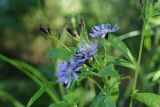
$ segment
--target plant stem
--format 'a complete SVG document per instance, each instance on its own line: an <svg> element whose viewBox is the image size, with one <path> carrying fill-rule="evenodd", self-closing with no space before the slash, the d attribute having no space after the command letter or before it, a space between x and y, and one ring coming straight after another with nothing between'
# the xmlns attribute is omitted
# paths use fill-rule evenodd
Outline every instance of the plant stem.
<svg viewBox="0 0 160 107"><path fill-rule="evenodd" d="M92 82L102 91L103 91L103 88L93 79L88 77L88 79Z"/></svg>
<svg viewBox="0 0 160 107"><path fill-rule="evenodd" d="M59 40L58 41L58 37L57 39L56 37L51 35L50 38L52 38L56 41L59 42L57 43L64 47L67 51L71 52L71 50Z"/></svg>
<svg viewBox="0 0 160 107"><path fill-rule="evenodd" d="M100 65L100 64L97 59L98 58L94 57L95 60L98 65Z"/></svg>
<svg viewBox="0 0 160 107"><path fill-rule="evenodd" d="M143 28L142 29L142 33L140 45L138 59L138 61L136 65L135 73L132 87L132 95L134 94L136 90L136 86L139 72L140 65L142 53L143 46L144 38L145 35L144 34L146 24L146 20L144 20ZM132 97L131 95L130 106L128 107L132 107L133 103L133 95Z"/></svg>
<svg viewBox="0 0 160 107"><path fill-rule="evenodd" d="M98 73L94 72L91 72L94 76L101 77Z"/></svg>

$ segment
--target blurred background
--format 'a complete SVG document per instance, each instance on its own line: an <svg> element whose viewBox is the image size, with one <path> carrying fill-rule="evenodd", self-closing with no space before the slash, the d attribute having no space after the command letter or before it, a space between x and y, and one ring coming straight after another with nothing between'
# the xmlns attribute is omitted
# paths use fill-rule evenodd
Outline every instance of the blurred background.
<svg viewBox="0 0 160 107"><path fill-rule="evenodd" d="M52 31L58 34L58 36L62 38L61 40L67 45L73 45L76 43L72 38L66 31L66 27L70 26L75 29L76 28L75 24L79 21L80 18L84 19L88 32L93 26L102 24L108 22L113 25L118 24L120 29L115 35L120 35L125 34L131 32L136 32L135 37L130 38L123 40L127 45L135 57L137 58L138 54L140 39L139 35L142 27L142 21L140 17L140 13L141 13L139 0L0 0L0 53L10 58L18 59L28 63L40 70L47 78L51 80L54 74L53 65L51 59L46 55L48 51L53 49L56 43L52 43L47 36L38 30L38 25L41 24L45 26L50 27ZM155 93L160 94L160 82L154 81L151 80L150 75L160 69L160 16L154 16L147 24L146 33L144 43L144 48L142 58L142 71L139 77L139 83L138 81L140 91L151 92ZM29 99L40 87L35 83L28 77L24 74L9 64L5 62L0 60L0 90L5 90L24 104L28 104L27 103ZM128 80L124 80L120 86L120 94L124 98L120 97L117 103L117 107L127 107L129 99L128 98L128 92L124 92L128 85L129 85ZM47 107L51 102L50 98L45 93L34 105L34 107ZM0 107L13 107L11 103L4 98L0 96ZM132 72L128 69L119 67L116 68L123 74L132 76ZM160 6L155 10L160 12Z"/></svg>

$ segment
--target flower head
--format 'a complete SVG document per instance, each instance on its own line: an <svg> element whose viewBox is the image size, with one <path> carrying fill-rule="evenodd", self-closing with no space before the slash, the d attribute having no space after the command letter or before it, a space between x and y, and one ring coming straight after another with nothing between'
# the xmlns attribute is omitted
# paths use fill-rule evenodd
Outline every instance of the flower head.
<svg viewBox="0 0 160 107"><path fill-rule="evenodd" d="M67 88L70 86L72 78L75 80L79 80L78 79L77 71L78 73L82 68L83 67L79 65L78 62L77 62L73 59L72 58L70 62L64 61L58 65L58 69L59 71L54 75L58 76L59 80L58 78L57 82L63 83L67 85Z"/></svg>
<svg viewBox="0 0 160 107"><path fill-rule="evenodd" d="M93 60L94 56L94 55L97 51L97 49L98 41L95 41L94 45L92 42L86 43L88 42L80 43L80 48L77 54L76 53L76 57L78 61L79 62L83 63L89 60Z"/></svg>
<svg viewBox="0 0 160 107"><path fill-rule="evenodd" d="M105 38L107 34L108 36L108 33L115 32L119 29L118 25L116 25L111 28L111 25L108 23L104 24L101 24L103 25L93 27L90 34L92 38L93 37L102 36L100 37Z"/></svg>

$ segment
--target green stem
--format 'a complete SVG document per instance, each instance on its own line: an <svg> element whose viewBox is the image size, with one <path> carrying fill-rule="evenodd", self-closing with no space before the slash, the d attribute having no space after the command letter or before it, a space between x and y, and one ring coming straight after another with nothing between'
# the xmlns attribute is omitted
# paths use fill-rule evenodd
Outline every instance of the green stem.
<svg viewBox="0 0 160 107"><path fill-rule="evenodd" d="M105 39L104 41L104 46L103 44L104 49L104 53L105 51L104 55L106 58L107 54L107 48L106 50L107 45L107 41Z"/></svg>
<svg viewBox="0 0 160 107"><path fill-rule="evenodd" d="M97 59L98 58L94 57L95 60L98 65L100 65L100 64Z"/></svg>
<svg viewBox="0 0 160 107"><path fill-rule="evenodd" d="M64 47L67 51L71 52L71 50L65 45L60 41L59 41L57 37L56 39L56 37L51 35L50 38L52 38L56 41L59 42L57 43Z"/></svg>
<svg viewBox="0 0 160 107"><path fill-rule="evenodd" d="M135 73L133 83L132 90L132 94L130 102L130 106L128 107L132 107L133 103L133 94L134 94L136 90L136 86L139 72L140 65L142 53L143 46L144 38L145 35L144 34L146 24L146 20L144 20L144 24L142 30L142 35L140 45L138 59L138 63L136 65Z"/></svg>
<svg viewBox="0 0 160 107"><path fill-rule="evenodd" d="M91 78L88 77L88 79L92 82L102 91L103 89L96 81Z"/></svg>
<svg viewBox="0 0 160 107"><path fill-rule="evenodd" d="M98 73L94 72L91 72L94 76L101 77Z"/></svg>

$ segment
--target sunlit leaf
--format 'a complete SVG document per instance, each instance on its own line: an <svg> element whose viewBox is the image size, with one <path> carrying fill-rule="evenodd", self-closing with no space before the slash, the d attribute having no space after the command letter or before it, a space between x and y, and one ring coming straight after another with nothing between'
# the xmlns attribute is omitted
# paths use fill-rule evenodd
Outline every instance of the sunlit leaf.
<svg viewBox="0 0 160 107"><path fill-rule="evenodd" d="M111 35L110 34L108 41L109 39L109 43L115 48L119 51L128 59L133 63L135 63L134 57L133 56L127 47L118 37Z"/></svg>
<svg viewBox="0 0 160 107"><path fill-rule="evenodd" d="M160 70L156 71L156 72L153 77L153 81L155 81L159 79L160 79Z"/></svg>
<svg viewBox="0 0 160 107"><path fill-rule="evenodd" d="M140 102L145 104L149 107L160 107L160 96L153 93L136 93L134 97L134 98Z"/></svg>
<svg viewBox="0 0 160 107"><path fill-rule="evenodd" d="M128 39L128 38L137 36L141 33L137 30L133 31L132 31L128 33L120 35L119 38L121 40Z"/></svg>

